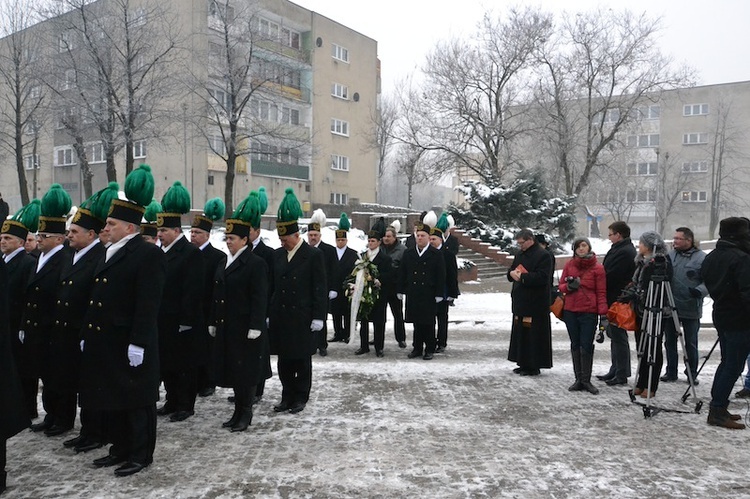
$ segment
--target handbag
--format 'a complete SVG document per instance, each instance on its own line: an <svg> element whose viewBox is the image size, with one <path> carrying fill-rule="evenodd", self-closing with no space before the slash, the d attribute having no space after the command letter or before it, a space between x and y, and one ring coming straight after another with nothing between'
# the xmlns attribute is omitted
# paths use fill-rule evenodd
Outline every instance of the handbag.
<svg viewBox="0 0 750 499"><path fill-rule="evenodd" d="M617 301L612 304L607 313L607 318L610 323L622 329L630 331L635 331L636 327L636 315L634 310L630 303L625 303Z"/></svg>
<svg viewBox="0 0 750 499"><path fill-rule="evenodd" d="M563 315L564 303L564 296L566 296L562 294L558 294L553 302L550 306L550 311L557 319L562 319Z"/></svg>

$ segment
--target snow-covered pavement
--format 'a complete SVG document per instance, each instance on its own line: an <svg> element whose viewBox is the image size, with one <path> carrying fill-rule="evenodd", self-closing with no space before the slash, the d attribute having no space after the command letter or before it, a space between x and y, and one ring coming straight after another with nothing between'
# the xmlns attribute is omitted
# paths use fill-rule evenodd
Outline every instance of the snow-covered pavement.
<svg viewBox="0 0 750 499"><path fill-rule="evenodd" d="M734 497L750 495L745 460L748 431L730 431L705 425L711 380L720 356L716 351L701 375L697 393L707 405L700 414L660 413L646 420L640 408L630 403L626 387L608 387L597 381L601 395L566 391L573 378L564 325L553 319L554 368L537 377L520 377L510 372L515 366L507 361L510 298L506 293L464 293L452 311L448 351L431 361L407 360L405 351L397 347L389 324L384 358L354 356L355 344L331 344L328 358L315 357L312 398L302 414L274 414L271 406L279 400L281 386L275 376L267 385L265 397L255 409L255 417L248 432L232 434L220 426L232 410L226 399L229 389L198 401L196 416L176 424L160 418L155 463L133 477L115 478L111 468L95 470L90 461L104 454L103 450L77 455L62 446L63 438L25 432L8 441L9 497L153 497L176 498L291 497L556 497ZM691 410L678 401L687 385L682 381L659 386L656 403ZM596 352L595 373L603 372L609 366L609 345L606 341ZM701 331L701 351L704 355L714 343L715 331ZM747 416L749 405L734 399L729 409Z"/></svg>

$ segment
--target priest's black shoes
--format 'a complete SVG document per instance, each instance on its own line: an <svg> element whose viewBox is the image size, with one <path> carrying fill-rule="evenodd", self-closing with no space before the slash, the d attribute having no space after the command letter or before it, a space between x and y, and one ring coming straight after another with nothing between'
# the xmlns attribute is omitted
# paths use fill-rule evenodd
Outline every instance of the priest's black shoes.
<svg viewBox="0 0 750 499"><path fill-rule="evenodd" d="M178 422L183 421L194 415L194 411L190 410L191 411L178 411L173 413L170 417L170 421L173 422Z"/></svg>
<svg viewBox="0 0 750 499"><path fill-rule="evenodd" d="M360 348L355 351L355 355L362 355L366 353L369 353L370 350L368 349Z"/></svg>
<svg viewBox="0 0 750 499"><path fill-rule="evenodd" d="M86 437L83 435L78 435L78 436L71 439L69 439L63 442L63 446L67 448L75 447L86 440Z"/></svg>
<svg viewBox="0 0 750 499"><path fill-rule="evenodd" d="M103 447L103 443L90 439L86 439L74 447L74 451L77 453L82 452L84 453Z"/></svg>
<svg viewBox="0 0 750 499"><path fill-rule="evenodd" d="M288 411L291 407L292 405L290 402L282 400L279 404L274 406L273 408L274 412L284 412Z"/></svg>
<svg viewBox="0 0 750 499"><path fill-rule="evenodd" d="M305 409L306 404L301 402L294 402L289 409L289 413L294 414L298 413Z"/></svg>
<svg viewBox="0 0 750 499"><path fill-rule="evenodd" d="M53 423L51 419L46 419L41 422L36 424L32 424L30 427L31 431L36 432L45 431L53 427Z"/></svg>
<svg viewBox="0 0 750 499"><path fill-rule="evenodd" d="M63 434L71 430L72 426L59 425L53 424L52 426L44 431L44 435L52 437L53 436L58 436Z"/></svg>
<svg viewBox="0 0 750 499"><path fill-rule="evenodd" d="M116 465L125 462L127 458L120 456L112 455L109 455L96 459L93 462L94 466L99 467L108 467Z"/></svg>
<svg viewBox="0 0 750 499"><path fill-rule="evenodd" d="M407 357L407 358L411 359L416 358L422 356L422 352L418 352L415 350L414 350L408 354Z"/></svg>
<svg viewBox="0 0 750 499"><path fill-rule="evenodd" d="M146 468L146 465L134 462L127 462L122 466L118 468L114 472L116 476L123 477L132 475L137 473Z"/></svg>

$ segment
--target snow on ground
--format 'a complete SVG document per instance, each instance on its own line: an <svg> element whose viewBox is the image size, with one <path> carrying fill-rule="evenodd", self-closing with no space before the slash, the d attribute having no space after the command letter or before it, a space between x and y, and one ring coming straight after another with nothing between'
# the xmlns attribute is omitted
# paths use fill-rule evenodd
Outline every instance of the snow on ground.
<svg viewBox="0 0 750 499"><path fill-rule="evenodd" d="M720 355L716 351L701 374L698 396L706 405L700 414L660 413L646 420L640 408L630 403L626 387L608 387L597 381L601 395L566 391L573 379L567 335L562 324L553 320L554 367L537 377L519 377L510 371L515 366L506 360L510 325L510 299L507 293L474 293L475 285L465 285L456 306L452 308L448 351L431 361L411 360L397 347L389 324L384 358L353 355L358 344L331 343L328 358L314 357L313 393L307 408L298 415L273 413L272 406L281 398L278 377L270 379L249 431L234 435L220 426L230 415L229 390L219 389L216 395L198 401L195 416L179 424L159 418L155 462L146 470L129 478L116 478L110 469L94 469L90 461L105 454L103 450L77 455L60 444L72 434L51 438L26 431L8 441L8 498L71 497L226 498L249 497L428 497L433 498L492 497L734 497L750 495L744 456L748 433L709 427L706 422L710 385ZM687 385L682 377L679 383L661 384L655 402L691 412L695 405L678 402ZM602 373L609 367L609 342L597 346L594 373ZM703 355L713 346L715 331L702 330L700 346ZM747 417L749 404L733 399L729 409Z"/></svg>

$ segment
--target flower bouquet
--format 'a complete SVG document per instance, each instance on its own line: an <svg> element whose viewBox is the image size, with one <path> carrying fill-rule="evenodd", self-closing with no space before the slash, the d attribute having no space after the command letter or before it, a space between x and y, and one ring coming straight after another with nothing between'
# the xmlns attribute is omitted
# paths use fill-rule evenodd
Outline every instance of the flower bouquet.
<svg viewBox="0 0 750 499"><path fill-rule="evenodd" d="M359 320L367 320L371 311L379 297L380 290L378 278L378 270L376 265L368 259L366 252L356 263L353 270L344 282L345 293L349 300L351 305L350 311L352 319L352 325Z"/></svg>

